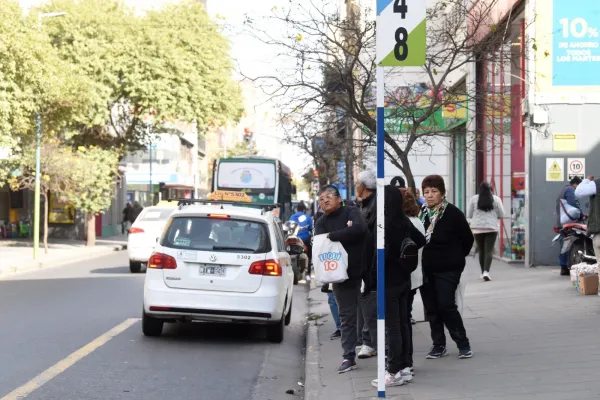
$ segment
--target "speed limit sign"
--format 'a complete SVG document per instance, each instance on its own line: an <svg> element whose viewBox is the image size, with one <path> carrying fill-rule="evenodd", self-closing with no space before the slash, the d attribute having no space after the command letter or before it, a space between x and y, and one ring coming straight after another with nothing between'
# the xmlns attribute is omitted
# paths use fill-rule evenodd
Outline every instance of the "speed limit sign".
<svg viewBox="0 0 600 400"><path fill-rule="evenodd" d="M567 162L567 166L568 181L575 177L579 177L584 180L585 174L585 158L569 158Z"/></svg>
<svg viewBox="0 0 600 400"><path fill-rule="evenodd" d="M424 66L426 59L426 0L377 0L376 47L376 54L377 64L381 66Z"/></svg>

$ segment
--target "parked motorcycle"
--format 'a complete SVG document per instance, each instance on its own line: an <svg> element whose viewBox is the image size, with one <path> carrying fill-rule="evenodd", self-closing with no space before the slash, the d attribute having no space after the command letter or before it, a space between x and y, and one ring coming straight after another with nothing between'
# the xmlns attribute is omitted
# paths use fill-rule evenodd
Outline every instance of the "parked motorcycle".
<svg viewBox="0 0 600 400"><path fill-rule="evenodd" d="M554 229L557 234L552 240L553 244L559 241L562 236L563 240L563 245L561 249L561 254L568 252L568 264L569 270L574 265L584 262L589 264L593 264L597 263L595 255L591 236L587 232L587 225L581 222L573 222L562 225L562 227L555 227Z"/></svg>
<svg viewBox="0 0 600 400"><path fill-rule="evenodd" d="M308 229L305 227L301 227L296 223L292 221L287 221L282 226L285 236L285 242L286 248L291 257L293 271L294 273L294 284L297 284L300 279L307 273L309 266L309 258L307 254L307 245L297 236L302 229Z"/></svg>

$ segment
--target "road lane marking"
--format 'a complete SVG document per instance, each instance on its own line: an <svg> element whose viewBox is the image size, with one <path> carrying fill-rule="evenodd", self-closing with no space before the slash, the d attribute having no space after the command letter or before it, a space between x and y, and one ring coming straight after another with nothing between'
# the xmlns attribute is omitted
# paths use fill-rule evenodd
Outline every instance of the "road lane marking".
<svg viewBox="0 0 600 400"><path fill-rule="evenodd" d="M0 399L1 400L19 400L26 397L46 383L62 373L77 362L90 354L105 344L113 338L126 330L141 319L139 318L129 318L84 346L74 352L54 365L47 369L31 380Z"/></svg>

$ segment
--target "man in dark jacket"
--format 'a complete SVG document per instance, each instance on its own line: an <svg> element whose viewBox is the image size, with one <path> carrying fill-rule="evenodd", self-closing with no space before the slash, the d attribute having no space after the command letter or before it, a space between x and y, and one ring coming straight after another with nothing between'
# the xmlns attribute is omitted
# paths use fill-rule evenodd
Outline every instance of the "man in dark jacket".
<svg viewBox="0 0 600 400"><path fill-rule="evenodd" d="M580 204L575 192L577 188L582 182L581 178L576 176L570 180L569 184L563 187L556 201L557 226L561 227L560 217L561 219L561 207L563 209L562 200L566 200L567 204L579 210L579 216L583 215ZM564 238L561 236L559 240L559 262L561 269L561 275L566 276L570 276L569 255L570 245L564 250ZM578 221L575 218L573 222Z"/></svg>
<svg viewBox="0 0 600 400"><path fill-rule="evenodd" d="M361 213L367 225L367 234L364 247L362 265L362 278L365 285L372 285L368 278L371 276L371 271L374 267L373 257L376 250L375 246L376 214L376 174L370 170L366 170L359 173L355 189L356 189L357 199L360 199L360 207ZM359 301L357 319L358 340L357 347L361 346L357 357L362 359L372 357L377 354L377 299L376 290L366 290L364 294L360 296Z"/></svg>
<svg viewBox="0 0 600 400"><path fill-rule="evenodd" d="M342 200L338 189L331 184L322 188L319 194L319 203L325 214L317 220L315 227L315 235L326 234L331 241L340 242L348 254L348 267L347 271L349 279L341 283L333 284L333 292L338 306L341 325L341 340L343 351L343 361L338 369L338 373L343 373L356 368L355 359L356 355L355 348L357 341L357 309L361 286L361 263L365 238L367 233L367 228L358 208L342 205Z"/></svg>

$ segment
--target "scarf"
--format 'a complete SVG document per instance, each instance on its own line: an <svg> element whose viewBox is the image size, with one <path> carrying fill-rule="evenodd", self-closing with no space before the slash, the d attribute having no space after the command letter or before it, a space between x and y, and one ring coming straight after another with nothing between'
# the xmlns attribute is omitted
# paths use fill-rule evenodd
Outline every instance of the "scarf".
<svg viewBox="0 0 600 400"><path fill-rule="evenodd" d="M429 224L427 227L425 238L427 243L429 243L432 234L434 230L436 224L443 216L449 202L444 198L440 204L433 208L429 208L426 204L423 206L419 215L419 218L424 225L426 225L424 220L429 219Z"/></svg>

